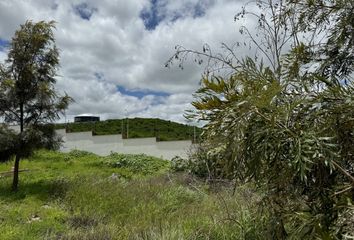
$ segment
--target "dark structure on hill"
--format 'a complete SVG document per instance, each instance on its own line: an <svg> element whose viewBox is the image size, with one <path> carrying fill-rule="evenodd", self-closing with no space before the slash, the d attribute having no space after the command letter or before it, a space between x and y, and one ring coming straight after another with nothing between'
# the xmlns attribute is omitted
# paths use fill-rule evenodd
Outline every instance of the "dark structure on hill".
<svg viewBox="0 0 354 240"><path fill-rule="evenodd" d="M100 121L100 117L96 116L92 116L84 115L86 116L82 115L84 116L77 116L74 118L74 122L98 122Z"/></svg>

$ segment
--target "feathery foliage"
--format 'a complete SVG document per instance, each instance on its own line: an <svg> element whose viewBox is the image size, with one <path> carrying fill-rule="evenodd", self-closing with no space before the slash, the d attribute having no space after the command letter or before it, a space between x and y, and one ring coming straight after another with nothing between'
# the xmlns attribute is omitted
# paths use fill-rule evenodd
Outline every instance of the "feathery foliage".
<svg viewBox="0 0 354 240"><path fill-rule="evenodd" d="M205 145L210 149L203 150L206 154L196 154L197 161L207 166L209 178L231 178L240 182L253 181L259 186L266 189L265 204L273 213L270 222L272 239L296 238L307 239L338 239L354 235L353 225L354 163L354 121L353 48L354 25L352 14L353 4L350 0L340 1L283 1L255 1L261 13L250 12L244 7L240 13L236 15L236 19L249 16L258 18L259 27L257 35L244 26L240 29L251 41L257 52L255 58L236 59L237 54L232 48L228 48L230 58L205 52L198 55L195 51L178 48L175 59L186 59L187 54L194 54L197 58L204 56L216 66L225 66L233 71L218 75L207 69L200 89L196 92L193 104L197 110L190 113L190 117L209 121L203 132L206 141Z"/></svg>
<svg viewBox="0 0 354 240"><path fill-rule="evenodd" d="M45 125L57 119L70 102L71 98L65 94L64 96L59 96L54 87L56 73L59 63L59 55L58 50L55 45L55 41L53 32L54 22L46 22L42 21L37 23L30 21L26 21L16 32L11 42L8 57L4 64L0 66L0 117L4 119L7 124L16 124L20 126L20 132L17 137L17 140L12 151L16 156L14 170L13 190L17 190L19 162L21 158L29 156L35 148L46 146L55 147L57 141L55 135L54 128Z"/></svg>

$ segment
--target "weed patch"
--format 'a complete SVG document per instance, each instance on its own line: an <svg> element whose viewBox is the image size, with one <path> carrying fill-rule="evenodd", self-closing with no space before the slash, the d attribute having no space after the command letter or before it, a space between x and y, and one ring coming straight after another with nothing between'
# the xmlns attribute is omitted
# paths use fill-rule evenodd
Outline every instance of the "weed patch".
<svg viewBox="0 0 354 240"><path fill-rule="evenodd" d="M112 154L107 157L100 157L90 153L79 151L74 151L70 153L62 153L47 151L39 151L33 157L22 162L22 166L31 170L20 176L20 187L17 193L10 192L11 178L0 178L0 240L27 239L151 239L192 239L264 239L262 234L264 223L267 219L267 214L258 212L258 192L247 190L253 186L239 187L233 196L232 188L225 186L215 191L211 187L183 172L175 173L170 173L170 163L157 158L140 155L130 155ZM5 163L0 165L1 172L10 166Z"/></svg>

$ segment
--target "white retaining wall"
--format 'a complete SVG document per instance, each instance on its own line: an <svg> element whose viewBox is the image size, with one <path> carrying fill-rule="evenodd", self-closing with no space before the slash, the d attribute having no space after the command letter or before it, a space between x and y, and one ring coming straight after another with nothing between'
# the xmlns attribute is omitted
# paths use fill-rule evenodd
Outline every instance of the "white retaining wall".
<svg viewBox="0 0 354 240"><path fill-rule="evenodd" d="M20 126L18 125L9 125L8 128L13 130L16 131L20 132Z"/></svg>
<svg viewBox="0 0 354 240"><path fill-rule="evenodd" d="M139 138L123 139L121 135L109 135L93 136L91 131L86 132L66 133L65 129L56 130L58 135L61 135L64 142L62 147L60 150L63 152L68 152L74 149L88 151L103 156L108 155L112 152L115 152L127 154L144 154L158 157L169 160L176 156L186 158L188 152L192 147L193 143L189 140L183 141L167 141L157 142L155 138ZM19 126L9 126L12 130L19 131Z"/></svg>
<svg viewBox="0 0 354 240"><path fill-rule="evenodd" d="M176 156L179 156L183 158L187 157L187 152L191 149L192 143L190 140L182 141L175 141L157 142L155 138L141 138L123 139L121 135L114 135L92 136L92 132L66 133L65 129L61 129L56 132L62 136L64 142L61 151L68 152L74 149L88 151L103 156L108 155L112 152L115 152L127 154L144 154L158 157L169 160Z"/></svg>

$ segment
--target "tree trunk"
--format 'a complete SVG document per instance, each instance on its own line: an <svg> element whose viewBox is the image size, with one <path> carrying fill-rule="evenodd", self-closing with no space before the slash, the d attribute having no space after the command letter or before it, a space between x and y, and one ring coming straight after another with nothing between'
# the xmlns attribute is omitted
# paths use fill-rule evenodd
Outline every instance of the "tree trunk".
<svg viewBox="0 0 354 240"><path fill-rule="evenodd" d="M13 191L17 191L18 187L19 175L19 169L20 155L18 154L16 154L15 162L13 172L13 180L12 189Z"/></svg>
<svg viewBox="0 0 354 240"><path fill-rule="evenodd" d="M16 154L14 167L13 172L13 180L12 189L13 191L17 191L18 190L19 174L19 165L21 157L21 153L23 145L22 136L24 129L24 112L23 107L24 105L22 101L20 104L20 126L20 138L19 149L18 149Z"/></svg>

